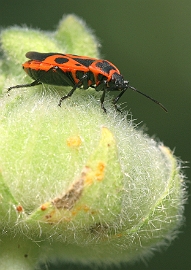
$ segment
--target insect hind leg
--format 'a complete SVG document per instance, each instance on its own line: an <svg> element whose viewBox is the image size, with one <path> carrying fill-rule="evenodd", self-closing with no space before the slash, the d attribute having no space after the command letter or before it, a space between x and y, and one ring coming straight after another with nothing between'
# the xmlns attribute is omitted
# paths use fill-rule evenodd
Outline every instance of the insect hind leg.
<svg viewBox="0 0 191 270"><path fill-rule="evenodd" d="M13 89L17 88L32 87L37 85L42 84L39 80L36 80L32 82L33 83L18 85L12 86L7 89L7 93L8 92Z"/></svg>

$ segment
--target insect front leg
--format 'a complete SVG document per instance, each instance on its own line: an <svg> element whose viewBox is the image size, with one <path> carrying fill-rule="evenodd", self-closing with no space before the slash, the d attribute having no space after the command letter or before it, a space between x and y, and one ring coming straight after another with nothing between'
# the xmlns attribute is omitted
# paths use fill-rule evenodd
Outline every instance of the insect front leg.
<svg viewBox="0 0 191 270"><path fill-rule="evenodd" d="M112 102L115 107L116 110L120 112L121 112L119 108L117 106L117 104L116 104L121 97L125 92L126 90L126 88L122 90L118 96L114 98Z"/></svg>

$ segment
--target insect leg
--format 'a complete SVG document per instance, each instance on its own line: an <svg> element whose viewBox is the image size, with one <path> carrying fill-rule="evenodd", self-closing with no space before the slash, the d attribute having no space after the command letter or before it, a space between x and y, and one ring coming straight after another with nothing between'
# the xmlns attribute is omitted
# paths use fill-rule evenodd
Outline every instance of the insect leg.
<svg viewBox="0 0 191 270"><path fill-rule="evenodd" d="M113 102L114 105L116 110L120 112L121 112L118 108L116 103L118 102L118 101L124 93L126 90L126 88L122 90L118 96L114 98L112 102Z"/></svg>
<svg viewBox="0 0 191 270"><path fill-rule="evenodd" d="M61 104L63 100L68 98L71 97L75 90L76 90L77 86L75 85L68 94L60 98L58 105L59 106L61 107Z"/></svg>
<svg viewBox="0 0 191 270"><path fill-rule="evenodd" d="M72 96L75 90L79 87L83 85L84 84L82 83L87 81L87 74L84 74L77 84L75 84L68 94L60 98L58 105L59 106L61 107L61 104L63 100L68 98ZM61 69L57 67L56 72L57 70L58 74L60 74L61 77L65 79L65 81L69 82L70 86L71 85L71 81L67 81L68 79L68 78L65 74ZM86 88L88 88L87 86ZM85 85L86 87L86 84Z"/></svg>
<svg viewBox="0 0 191 270"><path fill-rule="evenodd" d="M104 106L104 102L106 90L104 88L103 93L100 99L101 105L101 107L104 111L106 114L106 110Z"/></svg>
<svg viewBox="0 0 191 270"><path fill-rule="evenodd" d="M38 78L37 80L33 81L33 82L28 84L16 85L8 88L7 91L8 93L11 89L18 88L30 87L35 86L41 84L42 84L39 80Z"/></svg>
<svg viewBox="0 0 191 270"><path fill-rule="evenodd" d="M104 81L102 82L97 85L96 84L95 90L98 91L103 91L103 93L100 99L101 105L101 107L104 111L106 114L106 110L104 106L105 95L107 90L106 83L107 85L107 81Z"/></svg>

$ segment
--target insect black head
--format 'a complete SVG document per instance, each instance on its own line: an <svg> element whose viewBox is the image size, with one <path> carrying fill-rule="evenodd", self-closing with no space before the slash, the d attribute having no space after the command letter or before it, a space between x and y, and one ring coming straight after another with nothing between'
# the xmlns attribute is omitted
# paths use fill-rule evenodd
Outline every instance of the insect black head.
<svg viewBox="0 0 191 270"><path fill-rule="evenodd" d="M124 88L128 88L129 87L125 84L123 83L125 82L123 76L120 74L116 72L112 74L112 78L111 81L112 85L111 86L112 90L124 90Z"/></svg>

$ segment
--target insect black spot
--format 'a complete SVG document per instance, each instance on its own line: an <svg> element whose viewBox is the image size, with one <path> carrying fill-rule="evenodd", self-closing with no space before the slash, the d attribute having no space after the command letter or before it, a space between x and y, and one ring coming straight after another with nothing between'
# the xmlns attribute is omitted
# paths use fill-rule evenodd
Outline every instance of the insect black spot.
<svg viewBox="0 0 191 270"><path fill-rule="evenodd" d="M55 58L54 62L55 60L55 63L59 64L63 64L68 62L70 60L68 58L62 57L57 57L59 58Z"/></svg>
<svg viewBox="0 0 191 270"><path fill-rule="evenodd" d="M73 59L84 66L89 67L95 60L84 58L76 58L78 57L74 58Z"/></svg>
<svg viewBox="0 0 191 270"><path fill-rule="evenodd" d="M81 66L81 64L75 64L75 66Z"/></svg>
<svg viewBox="0 0 191 270"><path fill-rule="evenodd" d="M96 67L100 68L101 70L102 71L108 74L109 74L110 70L116 70L116 68L109 63L109 62L105 60L100 60L102 61L98 61L96 64Z"/></svg>

